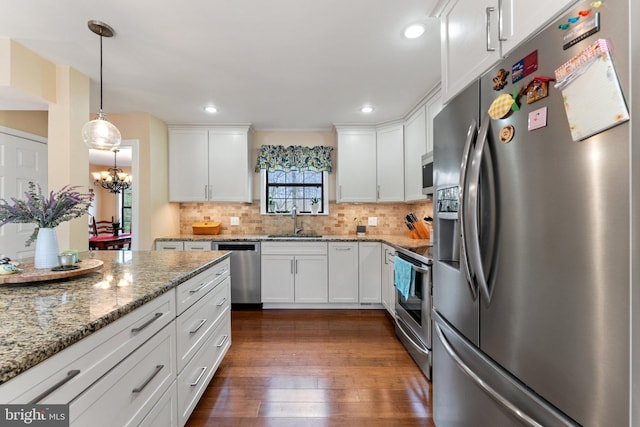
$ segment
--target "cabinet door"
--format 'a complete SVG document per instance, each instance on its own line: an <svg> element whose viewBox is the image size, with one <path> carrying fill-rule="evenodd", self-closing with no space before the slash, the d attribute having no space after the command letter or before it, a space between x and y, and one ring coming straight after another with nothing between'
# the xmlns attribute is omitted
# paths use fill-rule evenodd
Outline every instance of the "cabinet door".
<svg viewBox="0 0 640 427"><path fill-rule="evenodd" d="M208 200L208 131L204 129L169 129L169 200L176 202L199 202Z"/></svg>
<svg viewBox="0 0 640 427"><path fill-rule="evenodd" d="M184 250L184 242L182 241L158 241L155 246L157 251L169 251Z"/></svg>
<svg viewBox="0 0 640 427"><path fill-rule="evenodd" d="M381 260L382 264L381 282L382 292L382 303L390 314L395 318L395 299L394 276L394 270L393 257L395 254L395 250L390 246L382 243L382 256Z"/></svg>
<svg viewBox="0 0 640 427"><path fill-rule="evenodd" d="M329 243L329 302L334 303L357 303L359 300L358 283L358 243L354 242L340 242L338 243Z"/></svg>
<svg viewBox="0 0 640 427"><path fill-rule="evenodd" d="M444 10L441 19L441 49L442 87L443 101L447 102L500 60L501 56L500 45L498 38L498 0L451 0Z"/></svg>
<svg viewBox="0 0 640 427"><path fill-rule="evenodd" d="M184 250L191 250L200 251L211 250L212 246L212 242L210 241L185 241L184 244Z"/></svg>
<svg viewBox="0 0 640 427"><path fill-rule="evenodd" d="M502 54L506 55L516 47L545 26L561 14L570 6L578 2L575 0L540 0L536 2L534 8L530 3L517 0L500 0L501 6L501 23L499 23Z"/></svg>
<svg viewBox="0 0 640 427"><path fill-rule="evenodd" d="M252 180L249 155L248 129L217 129L209 130L209 180L210 188L209 199L213 201L236 202L252 202L251 186Z"/></svg>
<svg viewBox="0 0 640 427"><path fill-rule="evenodd" d="M377 131L377 139L376 143L377 151L377 200L380 202L385 202L404 201L404 134L402 125L398 125L392 127L384 128Z"/></svg>
<svg viewBox="0 0 640 427"><path fill-rule="evenodd" d="M338 129L337 172L337 193L336 198L337 202L377 202L376 173L376 133L374 129Z"/></svg>
<svg viewBox="0 0 640 427"><path fill-rule="evenodd" d="M428 152L426 140L426 107L423 106L408 119L405 126L405 160L404 164L405 168L404 172L405 184L405 200L410 201L423 200L427 197L422 194L422 169L421 156Z"/></svg>
<svg viewBox="0 0 640 427"><path fill-rule="evenodd" d="M295 303L325 303L328 301L327 256L315 255L302 255L295 257L294 265L295 275Z"/></svg>
<svg viewBox="0 0 640 427"><path fill-rule="evenodd" d="M263 303L294 303L294 257L287 255L263 255L261 258L261 290Z"/></svg>
<svg viewBox="0 0 640 427"><path fill-rule="evenodd" d="M381 243L377 242L359 242L359 299L360 303L381 303L382 299L381 274Z"/></svg>

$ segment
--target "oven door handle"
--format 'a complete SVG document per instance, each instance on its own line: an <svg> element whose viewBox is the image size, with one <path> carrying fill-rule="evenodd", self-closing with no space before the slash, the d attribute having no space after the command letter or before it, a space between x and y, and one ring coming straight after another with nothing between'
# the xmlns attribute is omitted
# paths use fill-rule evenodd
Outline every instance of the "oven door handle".
<svg viewBox="0 0 640 427"><path fill-rule="evenodd" d="M398 324L398 328L411 344L420 352L427 356L429 356L430 352L430 350L423 346L416 343L414 339L408 335L406 331L404 330L403 325L404 325L408 326L405 321L398 316L396 314L396 323Z"/></svg>
<svg viewBox="0 0 640 427"><path fill-rule="evenodd" d="M429 267L425 268L419 266L413 265L412 266L413 270L419 273L426 274L430 274L430 269Z"/></svg>

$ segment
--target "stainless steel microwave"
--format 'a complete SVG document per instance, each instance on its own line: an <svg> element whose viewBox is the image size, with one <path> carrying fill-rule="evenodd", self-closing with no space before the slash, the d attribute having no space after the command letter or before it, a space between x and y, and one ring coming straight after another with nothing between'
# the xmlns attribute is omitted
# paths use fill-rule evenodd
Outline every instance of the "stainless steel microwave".
<svg viewBox="0 0 640 427"><path fill-rule="evenodd" d="M429 152L429 153L422 155L422 194L427 195L433 195L434 191L433 164L433 152Z"/></svg>

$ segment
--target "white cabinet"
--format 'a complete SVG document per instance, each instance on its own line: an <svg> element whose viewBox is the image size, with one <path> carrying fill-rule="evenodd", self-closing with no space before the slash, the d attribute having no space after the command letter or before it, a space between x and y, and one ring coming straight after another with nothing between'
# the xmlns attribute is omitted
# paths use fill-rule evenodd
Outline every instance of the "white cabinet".
<svg viewBox="0 0 640 427"><path fill-rule="evenodd" d="M404 164L405 170L404 172L405 198L408 201L426 200L426 196L422 194L422 169L421 156L427 153L427 141L426 134L427 130L426 113L426 106L422 106L414 114L410 116L405 125L405 160Z"/></svg>
<svg viewBox="0 0 640 427"><path fill-rule="evenodd" d="M445 103L479 77L513 49L555 18L578 0L541 0L532 7L531 3L515 0L451 0L444 6L441 16L441 48L442 96ZM514 62L520 59L515 57Z"/></svg>
<svg viewBox="0 0 640 427"><path fill-rule="evenodd" d="M376 132L374 128L350 128L336 127L337 131L337 186L336 202L377 202L376 153Z"/></svg>
<svg viewBox="0 0 640 427"><path fill-rule="evenodd" d="M182 241L158 241L155 243L155 247L157 251L180 251L184 250L184 242Z"/></svg>
<svg viewBox="0 0 640 427"><path fill-rule="evenodd" d="M323 242L262 242L261 270L262 302L266 304L273 303L326 303L328 299L327 244Z"/></svg>
<svg viewBox="0 0 640 427"><path fill-rule="evenodd" d="M497 18L502 17L502 26L498 22L501 44L502 54L506 55L521 43L533 35L539 30L543 28L572 5L578 2L578 0L540 0L535 3L535 7L531 7L530 3L517 0L500 0L498 11L502 13Z"/></svg>
<svg viewBox="0 0 640 427"><path fill-rule="evenodd" d="M169 200L176 202L201 202L205 201L252 202L251 186L252 182L249 133L250 126L219 127L179 126L169 128Z"/></svg>
<svg viewBox="0 0 640 427"><path fill-rule="evenodd" d="M359 270L359 303L381 303L382 299L381 274L381 243L377 242L359 242L358 246Z"/></svg>
<svg viewBox="0 0 640 427"><path fill-rule="evenodd" d="M359 303L358 277L359 270L358 259L358 242L330 242L328 246L329 254L329 303Z"/></svg>
<svg viewBox="0 0 640 427"><path fill-rule="evenodd" d="M445 103L462 90L483 73L500 60L501 56L498 35L498 27L497 0L451 0L445 8L441 17L441 84Z"/></svg>
<svg viewBox="0 0 640 427"><path fill-rule="evenodd" d="M396 125L378 129L376 137L377 157L376 169L377 171L377 201L382 202L391 202L404 201L405 192L404 185L404 134L402 125Z"/></svg>
<svg viewBox="0 0 640 427"><path fill-rule="evenodd" d="M185 241L184 244L184 250L189 251L189 250L202 251L207 251L212 249L212 242L210 241Z"/></svg>
<svg viewBox="0 0 640 427"><path fill-rule="evenodd" d="M434 130L433 123L435 118L442 109L443 107L441 91L438 90L430 97L425 106L426 110L426 153L432 152L434 147Z"/></svg>
<svg viewBox="0 0 640 427"><path fill-rule="evenodd" d="M382 244L382 269L381 273L382 287L382 303L394 319L395 317L395 298L394 273L394 262L395 250L393 247L386 244Z"/></svg>

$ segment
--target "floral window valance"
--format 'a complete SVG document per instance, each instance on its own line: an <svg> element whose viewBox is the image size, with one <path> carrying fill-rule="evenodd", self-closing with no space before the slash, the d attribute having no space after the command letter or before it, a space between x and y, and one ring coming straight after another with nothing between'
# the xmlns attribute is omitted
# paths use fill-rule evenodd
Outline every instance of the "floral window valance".
<svg viewBox="0 0 640 427"><path fill-rule="evenodd" d="M321 172L323 171L332 172L332 166L330 154L334 147L326 146L317 146L313 147L301 146L263 145L259 149L255 171L258 172L262 169L272 172L280 170L287 172L292 170Z"/></svg>

